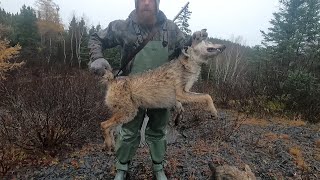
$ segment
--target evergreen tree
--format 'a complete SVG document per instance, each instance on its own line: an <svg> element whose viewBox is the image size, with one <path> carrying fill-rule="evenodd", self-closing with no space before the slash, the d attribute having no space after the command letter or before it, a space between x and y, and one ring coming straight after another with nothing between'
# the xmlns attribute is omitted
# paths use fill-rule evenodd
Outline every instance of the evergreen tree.
<svg viewBox="0 0 320 180"><path fill-rule="evenodd" d="M0 24L3 24L8 25L12 23L13 19L13 17L14 15L5 11L5 10L0 7Z"/></svg>
<svg viewBox="0 0 320 180"><path fill-rule="evenodd" d="M20 10L20 14L17 16L16 35L16 41L23 47L36 48L39 42L39 37L37 25L37 20L35 12L35 10L30 7L26 7L24 4Z"/></svg>
<svg viewBox="0 0 320 180"><path fill-rule="evenodd" d="M320 106L318 98L320 93L319 86L320 82L319 79L320 75L319 71L320 67L320 19L320 0L280 0L281 7L278 13L274 13L274 18L270 22L272 26L268 33L261 31L264 38L263 44L265 45L268 58L263 64L268 64L264 67L268 80L264 86L269 90L267 95L273 99L277 99L278 102L284 103L287 111L302 113L305 117L312 121L320 117L320 110L309 111L311 105L313 110Z"/></svg>
<svg viewBox="0 0 320 180"><path fill-rule="evenodd" d="M302 17L303 19L303 24L305 25L306 35L305 40L306 50L308 67L311 71L312 72L316 72L316 73L319 79L320 77L320 26L320 1L318 0L307 0L307 5L306 16Z"/></svg>
<svg viewBox="0 0 320 180"><path fill-rule="evenodd" d="M69 55L70 53L70 64L73 65L73 64L76 59L77 55L76 54L76 42L75 38L76 34L77 24L78 23L74 14L73 17L70 23L69 24L68 37L69 41L67 41L71 44L69 44L70 50Z"/></svg>
<svg viewBox="0 0 320 180"><path fill-rule="evenodd" d="M310 55L309 52L319 52L319 37L320 13L319 15L320 4L320 0L280 0L281 6L280 11L274 14L274 18L270 22L272 26L267 33L262 31L264 38L263 44L270 50L276 63L278 70L285 76L289 70L297 67L310 68L310 62L314 62L311 58L316 56L316 54Z"/></svg>
<svg viewBox="0 0 320 180"><path fill-rule="evenodd" d="M96 31L95 27L92 25L89 31L89 35L91 35L95 33Z"/></svg>
<svg viewBox="0 0 320 180"><path fill-rule="evenodd" d="M87 64L89 60L89 50L87 45L89 40L88 32L84 18L81 18L80 22L78 24L77 34L78 38L78 43L77 50L78 50L77 57L78 61L78 65L80 68L82 63Z"/></svg>
<svg viewBox="0 0 320 180"><path fill-rule="evenodd" d="M0 7L0 25L2 25L2 28L5 27L6 31L1 32L6 34L2 34L2 36L6 36L4 37L12 42L10 43L14 42L15 36L14 31L16 24L16 16L18 16L11 13L6 12L5 10Z"/></svg>
<svg viewBox="0 0 320 180"><path fill-rule="evenodd" d="M96 29L96 32L98 32L102 29L100 24L98 24L95 29Z"/></svg>
<svg viewBox="0 0 320 180"><path fill-rule="evenodd" d="M186 7L178 17L177 20L177 24L180 29L184 34L188 36L189 35L191 35L191 30L189 28L189 24L188 22L192 13L193 12L189 11L189 3Z"/></svg>

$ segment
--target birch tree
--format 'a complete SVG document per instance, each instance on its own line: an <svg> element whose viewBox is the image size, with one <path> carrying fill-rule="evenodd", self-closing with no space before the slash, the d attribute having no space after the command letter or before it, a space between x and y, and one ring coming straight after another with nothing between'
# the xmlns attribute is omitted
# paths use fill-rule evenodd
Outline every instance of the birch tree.
<svg viewBox="0 0 320 180"><path fill-rule="evenodd" d="M61 21L59 13L59 6L51 0L36 0L36 4L38 8L38 23L37 21L39 31L41 38L41 44L46 52L47 63L48 62L50 62L53 51L54 50L56 50L56 45L60 35L61 35L64 30Z"/></svg>

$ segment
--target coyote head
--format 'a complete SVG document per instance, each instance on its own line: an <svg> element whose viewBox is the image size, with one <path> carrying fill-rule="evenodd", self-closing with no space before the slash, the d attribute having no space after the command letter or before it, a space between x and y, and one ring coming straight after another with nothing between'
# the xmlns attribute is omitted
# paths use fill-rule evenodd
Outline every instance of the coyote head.
<svg viewBox="0 0 320 180"><path fill-rule="evenodd" d="M207 40L208 35L205 28L200 31L198 31L193 34L191 46L187 47L183 50L183 54L188 57L193 59L195 61L202 63L207 63L209 59L211 59L221 53L225 50L226 46L221 44L214 44L211 42Z"/></svg>

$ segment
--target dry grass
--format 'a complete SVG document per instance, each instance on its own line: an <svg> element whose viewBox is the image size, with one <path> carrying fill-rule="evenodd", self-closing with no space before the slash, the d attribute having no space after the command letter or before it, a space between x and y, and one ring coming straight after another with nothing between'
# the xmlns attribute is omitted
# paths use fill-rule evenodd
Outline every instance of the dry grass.
<svg viewBox="0 0 320 180"><path fill-rule="evenodd" d="M5 176L7 172L8 172L12 169L19 164L22 164L27 158L27 156L25 152L19 148L13 146L7 145L0 148L0 178L1 180L1 176Z"/></svg>
<svg viewBox="0 0 320 180"><path fill-rule="evenodd" d="M294 120L291 120L287 118L280 117L276 117L270 120L272 121L270 122L264 119L258 118L251 117L253 118L249 118L244 121L243 124L248 125L264 127L268 126L270 123L274 123L285 126L296 127L306 126L306 122L301 119L294 118Z"/></svg>
<svg viewBox="0 0 320 180"><path fill-rule="evenodd" d="M264 133L264 137L269 141L273 141L279 139L278 135L274 133L270 132L265 134Z"/></svg>
<svg viewBox="0 0 320 180"><path fill-rule="evenodd" d="M256 126L260 126L264 127L268 125L269 123L268 121L264 119L254 118L249 118L243 122L243 124L248 125Z"/></svg>
<svg viewBox="0 0 320 180"><path fill-rule="evenodd" d="M292 146L289 150L289 153L294 157L295 161L295 162L298 167L299 168L304 171L308 171L309 169L309 168L305 161L304 160L302 153L301 148L297 146L293 147Z"/></svg>
<svg viewBox="0 0 320 180"><path fill-rule="evenodd" d="M315 145L316 147L314 153L314 158L318 161L320 161L320 139L318 139L317 141L316 139Z"/></svg>
<svg viewBox="0 0 320 180"><path fill-rule="evenodd" d="M318 139L317 141L316 139L315 146L318 148L320 148L320 139Z"/></svg>
<svg viewBox="0 0 320 180"><path fill-rule="evenodd" d="M320 149L316 149L318 150L315 150L314 155L315 160L320 161Z"/></svg>
<svg viewBox="0 0 320 180"><path fill-rule="evenodd" d="M298 156L302 156L301 151L299 147L293 147L289 149L289 153L294 156L297 157Z"/></svg>
<svg viewBox="0 0 320 180"><path fill-rule="evenodd" d="M74 158L77 157L83 157L91 153L91 152L100 151L102 152L104 148L102 144L97 144L89 143L85 145L79 150L77 151L72 152L70 156Z"/></svg>
<svg viewBox="0 0 320 180"><path fill-rule="evenodd" d="M271 132L267 132L269 133L262 134L258 140L257 139L256 145L259 147L269 147L269 144L274 142L275 141L280 139L288 141L290 140L290 136L286 134L278 134Z"/></svg>
<svg viewBox="0 0 320 180"><path fill-rule="evenodd" d="M279 118L274 118L273 122L274 122L281 125L286 126L297 127L306 126L306 122L299 118L297 119L298 118L294 118L294 120L292 120L285 118L281 118L277 117Z"/></svg>
<svg viewBox="0 0 320 180"><path fill-rule="evenodd" d="M290 138L290 136L286 134L280 134L279 137L280 139L289 140Z"/></svg>
<svg viewBox="0 0 320 180"><path fill-rule="evenodd" d="M214 148L215 150L214 146L202 140L201 140L197 142L196 143L193 147L193 150L194 154L202 156L203 155L205 155L209 153L213 153L215 151Z"/></svg>
<svg viewBox="0 0 320 180"><path fill-rule="evenodd" d="M264 134L263 138L264 136L267 140L272 141L279 139L289 140L290 138L290 136L286 134L276 134L272 132L267 132L269 133Z"/></svg>
<svg viewBox="0 0 320 180"><path fill-rule="evenodd" d="M170 158L169 161L169 165L171 173L172 172L176 172L179 165L180 167L181 165L181 163L176 159L178 158Z"/></svg>

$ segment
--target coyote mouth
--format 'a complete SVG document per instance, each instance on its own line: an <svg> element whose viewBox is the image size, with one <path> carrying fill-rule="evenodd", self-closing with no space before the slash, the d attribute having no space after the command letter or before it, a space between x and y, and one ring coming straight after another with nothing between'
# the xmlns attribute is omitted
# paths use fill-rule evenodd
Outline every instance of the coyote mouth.
<svg viewBox="0 0 320 180"><path fill-rule="evenodd" d="M219 48L207 48L208 53L209 52L213 52L217 51L221 52L223 51Z"/></svg>

